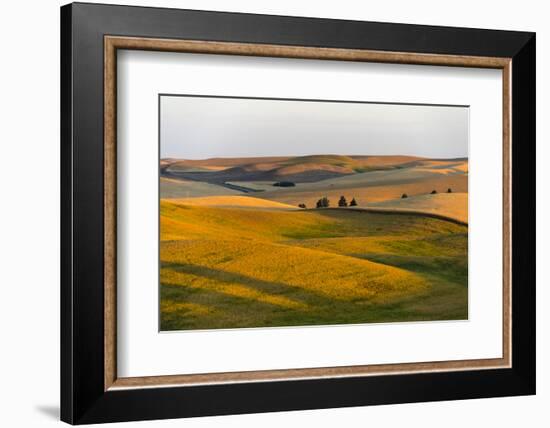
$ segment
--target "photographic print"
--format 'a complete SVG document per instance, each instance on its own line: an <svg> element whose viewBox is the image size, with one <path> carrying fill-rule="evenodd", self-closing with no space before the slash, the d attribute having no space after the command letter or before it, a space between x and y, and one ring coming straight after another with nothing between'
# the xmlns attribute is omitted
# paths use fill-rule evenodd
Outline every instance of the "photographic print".
<svg viewBox="0 0 550 428"><path fill-rule="evenodd" d="M159 95L160 286L160 331L353 324L468 319L468 170L469 110L467 106L408 104L163 94Z"/></svg>

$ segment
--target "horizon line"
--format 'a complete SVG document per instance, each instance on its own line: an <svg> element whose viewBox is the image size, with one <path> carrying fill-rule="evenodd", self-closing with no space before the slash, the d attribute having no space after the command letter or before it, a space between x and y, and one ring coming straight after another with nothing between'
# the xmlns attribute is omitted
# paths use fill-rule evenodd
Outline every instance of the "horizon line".
<svg viewBox="0 0 550 428"><path fill-rule="evenodd" d="M186 158L170 156L158 158L161 160L177 159L178 160L203 161L218 159L239 159L262 158L298 158L303 157L326 156L332 156L356 158L359 157L407 157L432 160L461 160L468 159L468 156L456 156L447 158L443 157L430 157L414 155L394 154L376 155L378 154L370 155L355 155L347 154L347 155L328 153L324 153L320 154L300 155L274 155L252 156L217 156L205 158Z"/></svg>

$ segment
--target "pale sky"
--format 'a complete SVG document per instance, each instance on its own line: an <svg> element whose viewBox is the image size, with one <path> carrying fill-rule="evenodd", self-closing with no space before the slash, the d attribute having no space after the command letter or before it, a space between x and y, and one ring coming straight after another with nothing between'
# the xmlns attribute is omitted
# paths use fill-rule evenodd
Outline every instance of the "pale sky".
<svg viewBox="0 0 550 428"><path fill-rule="evenodd" d="M215 157L289 156L320 154L359 155L410 155L435 158L468 157L469 119L469 108L462 106L437 106L305 101L270 100L176 96L162 95L160 99L161 143L161 158L205 159Z"/></svg>

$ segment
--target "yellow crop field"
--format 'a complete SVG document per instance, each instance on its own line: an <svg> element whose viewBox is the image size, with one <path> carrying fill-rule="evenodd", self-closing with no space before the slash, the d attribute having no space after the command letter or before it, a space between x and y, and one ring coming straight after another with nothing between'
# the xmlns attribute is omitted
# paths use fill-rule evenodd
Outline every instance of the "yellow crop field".
<svg viewBox="0 0 550 428"><path fill-rule="evenodd" d="M245 196L220 195L213 198L162 199L160 207L161 258L161 330L170 330L311 325L467 318L467 227L443 220L415 215L380 214L341 209L304 210L273 201Z"/></svg>
<svg viewBox="0 0 550 428"><path fill-rule="evenodd" d="M170 202L178 205L201 206L228 207L268 208L275 209L297 209L296 205L291 205L269 200L251 197L229 195L231 196L214 196L198 197L174 199L170 200Z"/></svg>
<svg viewBox="0 0 550 428"><path fill-rule="evenodd" d="M413 210L429 213L440 214L457 220L464 223L468 223L468 193L439 193L437 194L419 195L406 198L401 198L368 204L369 207L377 207L390 209Z"/></svg>

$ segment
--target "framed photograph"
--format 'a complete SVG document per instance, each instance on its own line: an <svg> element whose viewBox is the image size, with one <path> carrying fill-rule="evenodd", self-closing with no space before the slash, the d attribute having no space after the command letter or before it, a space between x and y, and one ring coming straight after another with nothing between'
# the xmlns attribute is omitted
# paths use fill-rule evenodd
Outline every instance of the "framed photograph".
<svg viewBox="0 0 550 428"><path fill-rule="evenodd" d="M61 153L62 159L61 420L75 424L535 394L535 39L534 33L75 3L61 8Z"/></svg>

